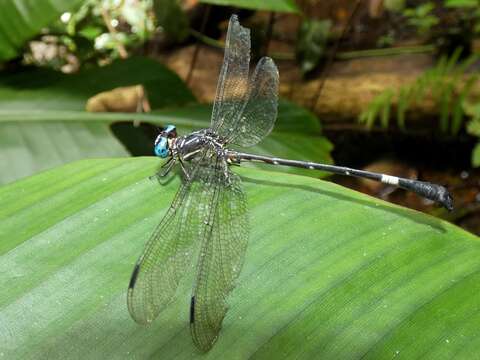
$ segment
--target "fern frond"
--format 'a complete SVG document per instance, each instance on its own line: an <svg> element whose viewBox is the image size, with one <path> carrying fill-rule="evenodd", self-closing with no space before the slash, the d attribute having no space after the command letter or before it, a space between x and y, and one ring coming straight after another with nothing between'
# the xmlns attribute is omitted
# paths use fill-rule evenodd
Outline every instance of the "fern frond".
<svg viewBox="0 0 480 360"><path fill-rule="evenodd" d="M391 103L393 95L394 97L394 92L392 91L386 91L385 94L385 99L383 99L382 109L381 116L381 123L382 127L387 128L388 126L390 115Z"/></svg>
<svg viewBox="0 0 480 360"><path fill-rule="evenodd" d="M410 101L412 92L410 87L404 87L402 88L401 88L398 95L397 116L397 122L400 129L404 130L406 129L405 124L406 112L408 108L410 105Z"/></svg>
<svg viewBox="0 0 480 360"><path fill-rule="evenodd" d="M448 83L443 89L441 96L440 104L440 128L442 132L447 132L449 123L448 123L450 115L451 109L451 105L453 96L454 88L454 83Z"/></svg>
<svg viewBox="0 0 480 360"><path fill-rule="evenodd" d="M401 87L397 90L387 89L378 95L370 102L365 110L359 115L359 121L366 124L370 129L378 119L382 127L388 127L392 112L391 108L396 106L396 118L399 128L405 129L406 112L415 104L419 104L427 98L431 99L439 112L439 126L442 132L450 131L454 135L461 129L465 115L464 103L471 93L473 86L479 79L479 73L466 73L472 64L480 59L480 55L473 55L464 60L459 62L462 49L458 47L450 57L442 57L433 68L427 70L412 83ZM465 77L463 85L459 85Z"/></svg>

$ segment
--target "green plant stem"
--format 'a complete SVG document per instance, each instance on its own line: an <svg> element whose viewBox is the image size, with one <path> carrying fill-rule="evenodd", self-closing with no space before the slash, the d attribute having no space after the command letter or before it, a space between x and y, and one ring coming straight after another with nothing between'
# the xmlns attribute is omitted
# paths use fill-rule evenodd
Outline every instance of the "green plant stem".
<svg viewBox="0 0 480 360"><path fill-rule="evenodd" d="M191 63L190 66L186 79L186 84L190 84L191 81L198 56L200 45L198 41L196 42L194 50ZM210 15L211 7L210 5L207 5L206 10L204 13L200 30L200 34L204 32L208 19Z"/></svg>
<svg viewBox="0 0 480 360"><path fill-rule="evenodd" d="M207 45L217 48L222 49L224 49L225 43L222 41L216 40L205 35L200 32L195 30L195 29L190 28L190 34L198 40L202 42Z"/></svg>
<svg viewBox="0 0 480 360"><path fill-rule="evenodd" d="M336 58L342 60L367 57L389 56L404 55L408 54L425 53L429 53L434 51L435 46L431 44L426 45L407 46L399 47L395 47L380 49L373 49L353 51L343 52L338 52Z"/></svg>
<svg viewBox="0 0 480 360"><path fill-rule="evenodd" d="M374 49L351 51L341 52L337 52L335 59L340 60L344 60L367 57L392 56L420 53L429 53L434 51L435 46L431 44L426 45L407 46L399 47L394 47L382 49ZM200 41L209 46L223 50L225 45L223 41L215 40L193 29L190 29L190 34ZM295 53L277 52L270 52L269 55L276 60L295 60Z"/></svg>

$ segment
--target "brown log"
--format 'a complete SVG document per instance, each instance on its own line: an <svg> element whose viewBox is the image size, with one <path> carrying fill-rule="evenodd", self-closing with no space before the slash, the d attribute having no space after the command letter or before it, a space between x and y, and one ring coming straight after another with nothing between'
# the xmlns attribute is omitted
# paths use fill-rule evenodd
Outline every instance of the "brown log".
<svg viewBox="0 0 480 360"><path fill-rule="evenodd" d="M345 123L356 124L359 115L377 95L388 89L396 91L402 86L413 83L423 72L434 65L434 60L431 55L423 54L410 54L386 57L364 58L335 62L329 72L322 92L313 111L326 124L340 124ZM203 102L213 102L219 70L224 56L220 50L203 46L193 74L191 85L192 90L199 100ZM302 80L297 65L291 61L277 61L280 74L280 95L308 108L314 103L312 96L317 93L317 89L321 80L317 78L308 81ZM414 104L408 115L408 120L428 120L423 127L431 127L430 118L438 116L438 108L431 99L426 98L418 104ZM183 79L187 76L189 63L184 59L189 59L194 47L186 47L168 55L163 59L171 69L177 72ZM480 88L473 92L480 94Z"/></svg>

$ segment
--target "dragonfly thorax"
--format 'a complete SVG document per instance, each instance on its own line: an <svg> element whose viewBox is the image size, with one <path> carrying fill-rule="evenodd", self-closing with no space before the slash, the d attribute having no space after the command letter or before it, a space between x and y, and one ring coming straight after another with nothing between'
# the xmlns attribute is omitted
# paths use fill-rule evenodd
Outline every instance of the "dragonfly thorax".
<svg viewBox="0 0 480 360"><path fill-rule="evenodd" d="M173 152L178 155L184 160L189 160L195 157L200 151L206 147L220 151L223 149L224 145L217 135L209 129L204 129L192 133L188 135L180 137L174 140L173 147Z"/></svg>

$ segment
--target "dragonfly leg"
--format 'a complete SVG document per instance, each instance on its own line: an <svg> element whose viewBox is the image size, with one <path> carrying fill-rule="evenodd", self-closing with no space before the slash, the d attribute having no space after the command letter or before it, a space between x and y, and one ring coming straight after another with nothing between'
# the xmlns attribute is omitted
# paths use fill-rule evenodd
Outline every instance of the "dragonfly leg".
<svg viewBox="0 0 480 360"><path fill-rule="evenodd" d="M220 161L220 165L223 171L223 175L229 185L230 183L229 170L228 165L229 167L229 160L228 153L223 149L214 148L214 152L215 150L217 152L217 156Z"/></svg>
<svg viewBox="0 0 480 360"><path fill-rule="evenodd" d="M224 176L228 184L230 185L230 179L228 165L227 161L222 161L223 173Z"/></svg>
<svg viewBox="0 0 480 360"><path fill-rule="evenodd" d="M171 170L175 164L176 163L176 159L174 157L170 157L161 167L161 170L157 173L154 175L149 177L150 180L153 180L155 178L159 179L157 178L165 177Z"/></svg>
<svg viewBox="0 0 480 360"><path fill-rule="evenodd" d="M180 156L178 157L181 168L184 174L187 181L190 181L191 179L191 177L185 166L185 165L181 157Z"/></svg>

